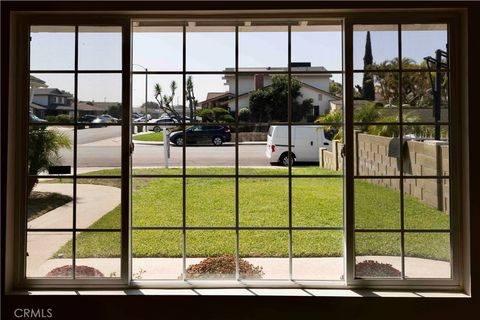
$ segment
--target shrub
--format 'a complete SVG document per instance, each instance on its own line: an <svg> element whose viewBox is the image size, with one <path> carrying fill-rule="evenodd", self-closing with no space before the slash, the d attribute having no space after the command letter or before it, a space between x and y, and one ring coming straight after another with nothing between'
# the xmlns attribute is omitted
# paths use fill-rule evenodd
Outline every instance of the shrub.
<svg viewBox="0 0 480 320"><path fill-rule="evenodd" d="M361 277L401 277L401 272L395 268L390 264L385 263L381 263L373 260L367 260L356 264L356 276Z"/></svg>
<svg viewBox="0 0 480 320"><path fill-rule="evenodd" d="M343 141L343 128L342 130L343 115L341 110L335 110L334 112L330 112L324 115L318 117L315 121L315 123L321 123L330 124L329 128L324 129L326 134L330 132L333 139Z"/></svg>
<svg viewBox="0 0 480 320"><path fill-rule="evenodd" d="M77 278L78 277L104 277L104 274L95 268L81 265L77 265L75 268ZM46 277L71 277L72 275L73 266L71 265L63 265L65 266L55 268L51 270L51 271L47 273Z"/></svg>
<svg viewBox="0 0 480 320"><path fill-rule="evenodd" d="M209 257L196 264L190 265L186 271L186 278L189 279L219 278L225 278L235 276L236 268L236 257L232 255L225 255L218 257ZM241 258L239 262L240 268L240 278L254 278L261 279L264 274L262 267L254 266L245 260Z"/></svg>
<svg viewBox="0 0 480 320"><path fill-rule="evenodd" d="M248 122L250 120L251 114L250 109L246 107L242 107L244 108L239 109L238 118L239 121L244 122Z"/></svg>
<svg viewBox="0 0 480 320"><path fill-rule="evenodd" d="M356 122L360 122L371 123L375 122L379 119L381 115L381 111L379 109L377 104L373 103L363 103L363 104L354 110L354 119Z"/></svg>
<svg viewBox="0 0 480 320"><path fill-rule="evenodd" d="M52 115L46 116L46 120L49 122L56 123L73 123L73 118L70 116L65 114L61 114L56 116L54 115Z"/></svg>

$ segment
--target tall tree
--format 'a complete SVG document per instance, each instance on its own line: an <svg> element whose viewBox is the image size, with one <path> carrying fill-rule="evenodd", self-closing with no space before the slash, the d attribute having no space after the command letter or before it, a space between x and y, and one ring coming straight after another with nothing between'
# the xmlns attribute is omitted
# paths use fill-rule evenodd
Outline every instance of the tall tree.
<svg viewBox="0 0 480 320"><path fill-rule="evenodd" d="M196 113L196 104L197 102L193 91L194 89L193 81L191 76L190 75L187 79L186 86L186 97L189 103L190 113L190 118L192 122Z"/></svg>
<svg viewBox="0 0 480 320"><path fill-rule="evenodd" d="M375 97L374 83L372 74L369 72L365 72L364 74L362 86L362 99L373 101ZM370 31L367 31L366 39L365 52L363 60L364 60L364 70L368 70L371 69L373 63L373 59L371 43Z"/></svg>
<svg viewBox="0 0 480 320"><path fill-rule="evenodd" d="M261 122L280 121L284 122L288 120L288 77L285 75L276 75L272 77L272 84L268 86L256 90L250 94L249 101L250 116L252 122ZM298 101L302 95L300 91L302 84L297 78L291 78L291 92L290 96L292 100L292 121L299 121L309 114L313 108L313 99L306 99L301 102Z"/></svg>
<svg viewBox="0 0 480 320"><path fill-rule="evenodd" d="M180 114L176 111L173 103L177 86L175 81L171 81L170 87L172 94L170 95L163 95L162 89L159 83L155 84L154 89L154 97L158 104L160 109L172 118L181 119Z"/></svg>

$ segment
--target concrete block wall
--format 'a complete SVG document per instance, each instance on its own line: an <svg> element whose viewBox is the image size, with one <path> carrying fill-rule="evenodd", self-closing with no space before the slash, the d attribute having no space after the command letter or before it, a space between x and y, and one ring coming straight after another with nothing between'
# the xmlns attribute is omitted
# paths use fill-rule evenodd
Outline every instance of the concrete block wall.
<svg viewBox="0 0 480 320"><path fill-rule="evenodd" d="M238 137L238 141L240 142L253 141L257 141L266 142L267 140L267 132L240 132ZM236 133L232 133L232 141L235 141L235 137Z"/></svg>
<svg viewBox="0 0 480 320"><path fill-rule="evenodd" d="M355 162L354 167L356 176L379 176L379 178L368 179L369 182L396 190L400 188L398 179L391 179L381 178L381 176L396 176L400 174L400 159L393 156L390 149L395 147L393 138L372 135L359 132L355 132ZM409 141L403 146L404 156L403 164L404 170L404 176L440 176L449 174L449 148L447 142L431 141ZM449 211L449 190L448 179L404 179L404 193L412 196L431 206L443 211ZM332 152L322 148L320 150L320 166L328 169L338 171L343 169L343 159L341 155L342 144L337 141L333 145Z"/></svg>

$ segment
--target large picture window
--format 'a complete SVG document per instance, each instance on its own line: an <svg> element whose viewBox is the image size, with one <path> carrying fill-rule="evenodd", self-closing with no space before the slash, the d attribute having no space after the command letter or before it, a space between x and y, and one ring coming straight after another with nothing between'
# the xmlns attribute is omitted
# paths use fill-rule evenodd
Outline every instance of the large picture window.
<svg viewBox="0 0 480 320"><path fill-rule="evenodd" d="M346 19L267 20L242 18L232 21L193 19L188 21L127 19L129 27L79 24L55 26L35 25L30 26L27 180L24 197L26 204L22 221L25 232L22 278L33 283L121 283L138 286L160 284L204 286L208 282L254 285L279 282L285 285L335 286L366 285L458 285L458 265L456 215L453 196L455 173L449 142L455 133L454 96L450 87L452 64L448 23L356 23Z"/></svg>

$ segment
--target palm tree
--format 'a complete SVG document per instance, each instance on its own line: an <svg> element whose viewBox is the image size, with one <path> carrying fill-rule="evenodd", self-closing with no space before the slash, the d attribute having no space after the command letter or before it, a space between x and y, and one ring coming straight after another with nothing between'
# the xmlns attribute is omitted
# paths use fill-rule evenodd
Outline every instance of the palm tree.
<svg viewBox="0 0 480 320"><path fill-rule="evenodd" d="M59 151L62 149L71 149L71 139L63 133L55 129L42 126L34 127L29 130L28 170L28 174L29 176L27 186L28 196L38 182L37 175L41 172L48 169L49 167L57 164L61 158Z"/></svg>

